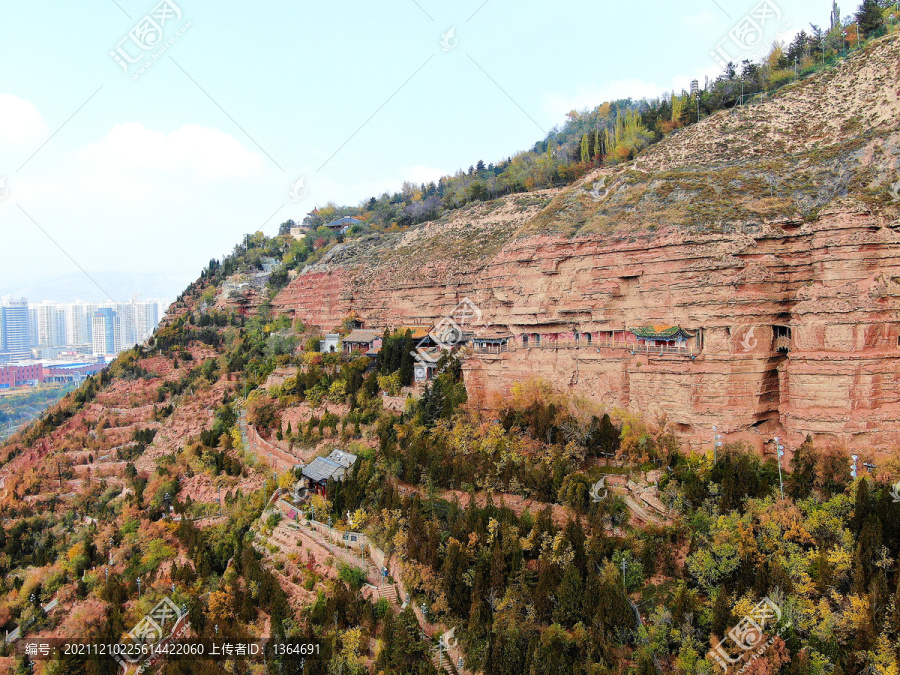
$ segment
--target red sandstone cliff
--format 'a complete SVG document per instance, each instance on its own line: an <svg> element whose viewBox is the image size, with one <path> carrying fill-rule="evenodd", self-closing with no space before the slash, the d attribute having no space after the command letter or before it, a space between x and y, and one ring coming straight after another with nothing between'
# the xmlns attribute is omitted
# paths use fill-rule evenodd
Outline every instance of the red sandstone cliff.
<svg viewBox="0 0 900 675"><path fill-rule="evenodd" d="M777 433L798 444L806 434L856 447L895 449L900 443L900 199L892 189L900 164L900 40L889 38L828 73L799 84L767 104L720 113L654 146L629 165L597 171L578 185L474 205L404 234L375 235L337 247L321 262L305 270L276 298L275 307L328 330L353 313L371 326L437 322L468 296L496 329L516 335L510 350L500 355L467 354L464 368L469 389L495 393L522 379L538 375L610 407L623 407L646 414L664 413L693 444L711 443L713 424L727 435L762 443ZM634 354L624 348L524 346L520 335L610 331L652 324L676 324L701 334L703 348L691 355ZM776 342L776 330L791 335Z"/></svg>

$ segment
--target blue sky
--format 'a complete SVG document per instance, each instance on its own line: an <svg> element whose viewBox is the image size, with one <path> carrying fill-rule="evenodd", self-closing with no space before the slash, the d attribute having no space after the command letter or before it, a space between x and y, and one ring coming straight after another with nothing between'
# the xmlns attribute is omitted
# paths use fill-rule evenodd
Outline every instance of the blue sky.
<svg viewBox="0 0 900 675"><path fill-rule="evenodd" d="M332 200L347 204L400 187L403 180L424 182L483 160L489 163L528 148L571 110L592 107L610 98L654 96L719 71L710 53L759 0L699 0L689 3L605 3L571 0L551 4L529 0L460 0L452 4L428 0L244 3L179 0L164 6L153 0L92 0L86 3L32 1L4 4L0 26L0 182L0 292L77 271L165 275L179 287L194 279L209 258L222 256L248 231L275 232L279 223ZM782 19L765 29L765 42L827 19L831 4L824 0L768 0L777 4ZM142 73L136 67L166 43L165 52ZM143 20L149 13L161 30L163 40L145 49L158 33ZM111 52L122 60L142 58L124 71ZM150 280L147 288L121 290L159 295Z"/></svg>

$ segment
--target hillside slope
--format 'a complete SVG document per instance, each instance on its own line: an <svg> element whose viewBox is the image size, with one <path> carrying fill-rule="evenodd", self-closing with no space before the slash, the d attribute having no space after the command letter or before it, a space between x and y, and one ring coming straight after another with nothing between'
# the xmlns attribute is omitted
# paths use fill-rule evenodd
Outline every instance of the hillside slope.
<svg viewBox="0 0 900 675"><path fill-rule="evenodd" d="M274 300L276 309L328 330L352 314L373 327L439 322L466 296L477 304L495 333L512 335L509 351L499 356L470 355L465 366L470 391L501 392L513 381L537 374L609 406L622 406L644 414L666 414L689 442L707 443L715 424L731 438L753 441L760 449L779 432L796 445L808 434L826 441L891 448L900 442L900 351L900 244L897 197L892 189L900 162L900 39L884 38L833 69L790 87L768 102L717 114L664 140L625 166L599 169L572 187L478 204L406 233L350 242L305 270ZM650 325L678 325L701 336L691 357L631 354L628 350L552 348L559 341L586 333L599 340L622 329ZM525 334L542 334L543 347L523 343ZM789 334L789 351L776 348L776 334Z"/></svg>

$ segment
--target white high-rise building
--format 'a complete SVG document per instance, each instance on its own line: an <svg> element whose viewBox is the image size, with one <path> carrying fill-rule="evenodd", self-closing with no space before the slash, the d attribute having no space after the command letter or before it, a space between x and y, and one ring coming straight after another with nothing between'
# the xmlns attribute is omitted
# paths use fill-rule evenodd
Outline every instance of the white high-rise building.
<svg viewBox="0 0 900 675"><path fill-rule="evenodd" d="M51 347L62 346L66 344L65 325L65 317L61 307L54 303L45 302L34 306L37 331L37 345L43 347Z"/></svg>
<svg viewBox="0 0 900 675"><path fill-rule="evenodd" d="M92 315L96 308L89 309L84 303L68 303L64 306L65 319L66 345L71 346L80 346L92 343Z"/></svg>
<svg viewBox="0 0 900 675"><path fill-rule="evenodd" d="M27 312L28 310L28 327L29 347L37 347L39 344L38 321L38 311L36 305L28 305Z"/></svg>
<svg viewBox="0 0 900 675"><path fill-rule="evenodd" d="M142 342L151 336L156 326L159 322L159 306L157 302L149 302L141 303L137 306L135 314L135 329L137 341Z"/></svg>
<svg viewBox="0 0 900 675"><path fill-rule="evenodd" d="M93 355L112 357L122 351L121 330L121 321L115 310L108 307L97 309L92 318Z"/></svg>
<svg viewBox="0 0 900 675"><path fill-rule="evenodd" d="M32 341L29 334L30 317L27 300L23 299L16 301L9 301L0 306L0 350L3 354L4 360L30 358L30 347Z"/></svg>

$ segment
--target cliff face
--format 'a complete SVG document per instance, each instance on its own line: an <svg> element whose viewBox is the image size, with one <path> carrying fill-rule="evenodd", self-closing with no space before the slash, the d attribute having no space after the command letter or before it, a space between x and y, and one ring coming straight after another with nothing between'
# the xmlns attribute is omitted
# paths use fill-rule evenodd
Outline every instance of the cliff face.
<svg viewBox="0 0 900 675"><path fill-rule="evenodd" d="M537 375L608 406L666 417L690 444L711 444L714 424L730 439L747 439L760 446L779 433L794 445L807 435L856 447L891 449L900 444L900 226L897 189L900 141L897 125L900 52L897 39L885 41L831 72L798 85L775 100L746 110L722 112L658 144L627 166L600 170L573 187L475 205L405 234L377 235L339 247L320 263L305 270L276 298L275 307L328 330L352 313L374 328L405 323L437 323L464 298L471 298L491 325L483 334L511 334L510 350L498 355L467 353L464 368L473 395L504 392L512 382ZM602 345L627 327L677 324L697 334L687 354L662 354ZM562 346L553 340L572 340L575 332L592 334L592 345ZM541 334L543 344L524 343L523 334Z"/></svg>

